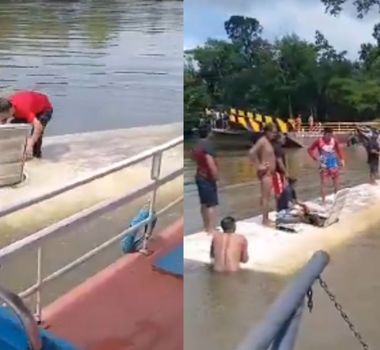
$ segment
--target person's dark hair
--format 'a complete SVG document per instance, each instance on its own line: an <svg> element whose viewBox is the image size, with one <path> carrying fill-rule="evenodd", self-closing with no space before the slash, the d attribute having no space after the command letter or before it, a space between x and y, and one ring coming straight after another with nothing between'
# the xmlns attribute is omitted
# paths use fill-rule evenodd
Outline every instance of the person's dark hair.
<svg viewBox="0 0 380 350"><path fill-rule="evenodd" d="M289 176L288 181L290 185L294 185L297 181L297 179L292 177L290 177Z"/></svg>
<svg viewBox="0 0 380 350"><path fill-rule="evenodd" d="M0 98L0 113L7 112L9 111L12 106L11 102L8 99L4 98Z"/></svg>
<svg viewBox="0 0 380 350"><path fill-rule="evenodd" d="M325 127L324 130L324 134L332 134L333 133L333 129L330 127Z"/></svg>
<svg viewBox="0 0 380 350"><path fill-rule="evenodd" d="M267 123L269 124L265 124L263 128L264 133L270 132L274 132L275 131L275 127L273 123Z"/></svg>
<svg viewBox="0 0 380 350"><path fill-rule="evenodd" d="M236 229L236 221L233 217L229 216L227 216L221 220L221 226L223 230L224 233L234 233Z"/></svg>
<svg viewBox="0 0 380 350"><path fill-rule="evenodd" d="M203 139L208 137L209 133L209 129L208 126L204 125L205 126L201 126L198 131L199 135L199 137Z"/></svg>

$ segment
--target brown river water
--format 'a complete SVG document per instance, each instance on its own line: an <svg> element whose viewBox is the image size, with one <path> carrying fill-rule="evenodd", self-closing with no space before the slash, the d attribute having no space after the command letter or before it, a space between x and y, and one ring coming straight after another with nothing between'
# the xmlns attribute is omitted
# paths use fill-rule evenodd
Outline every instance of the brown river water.
<svg viewBox="0 0 380 350"><path fill-rule="evenodd" d="M255 326L263 317L269 306L292 276L286 277L250 271L242 271L234 275L225 276L213 274L206 267L187 272L185 276L185 297L184 301L185 315L185 350L234 350L251 327ZM331 261L323 273L324 278L363 337L369 344L371 349L378 349L380 345L380 334L378 330L378 320L380 316L380 305L377 300L380 290L380 272L376 271L380 263L380 248L379 227L368 228L364 234L334 251L331 256ZM219 217L226 215L232 215L240 219L258 215L259 188L254 174L254 170L247 160L247 151L222 152L218 155L221 172ZM319 285L314 286L314 309L312 313L304 312L296 348L300 350L342 349L347 350L361 349L360 345L349 330ZM288 151L287 158L291 174L299 179L297 191L300 199L311 199L317 197L319 193L318 175L315 166L307 156L305 149ZM189 157L190 143L186 148L185 171L185 234L191 234L202 229L197 194L193 179L194 165ZM368 181L368 173L363 148L345 149L346 165L341 178L343 186L353 186Z"/></svg>

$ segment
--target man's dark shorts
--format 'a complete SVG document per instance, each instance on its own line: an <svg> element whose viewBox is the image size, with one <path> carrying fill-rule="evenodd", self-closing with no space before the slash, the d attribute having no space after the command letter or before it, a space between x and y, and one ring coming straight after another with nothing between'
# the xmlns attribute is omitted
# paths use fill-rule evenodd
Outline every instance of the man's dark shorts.
<svg viewBox="0 0 380 350"><path fill-rule="evenodd" d="M47 127L46 126L50 120L52 116L53 112L53 110L45 112L44 112L36 116L37 118L43 126L43 127Z"/></svg>
<svg viewBox="0 0 380 350"><path fill-rule="evenodd" d="M49 111L43 112L37 115L36 117L40 122L44 128L46 127L52 116L53 112L53 110ZM33 147L33 156L37 158L41 158L42 152L41 150L42 146L42 142L43 134L41 134L40 138L37 140ZM25 123L25 120L21 119L15 119L11 122L16 124L19 123ZM32 134L33 132L33 127L32 129Z"/></svg>
<svg viewBox="0 0 380 350"><path fill-rule="evenodd" d="M378 175L379 171L379 161L371 161L367 164L369 165L369 170L371 175Z"/></svg>
<svg viewBox="0 0 380 350"><path fill-rule="evenodd" d="M209 180L203 177L199 176L195 178L201 205L202 204L209 208L214 207L218 205L218 200L217 185L215 181Z"/></svg>

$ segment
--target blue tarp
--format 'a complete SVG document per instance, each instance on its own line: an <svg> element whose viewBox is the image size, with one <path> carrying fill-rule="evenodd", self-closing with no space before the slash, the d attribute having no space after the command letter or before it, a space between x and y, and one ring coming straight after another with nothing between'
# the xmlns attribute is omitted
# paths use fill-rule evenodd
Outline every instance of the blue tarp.
<svg viewBox="0 0 380 350"><path fill-rule="evenodd" d="M23 350L28 349L28 343L26 335L22 325L16 316L11 311L4 307L0 307L0 350ZM58 338L45 330L41 329L40 333L42 340L43 346L43 350L77 350L72 345L67 342L63 340Z"/></svg>
<svg viewBox="0 0 380 350"><path fill-rule="evenodd" d="M179 245L164 256L157 259L153 265L155 267L168 273L170 273L179 276L183 276L184 271L183 262L183 244Z"/></svg>

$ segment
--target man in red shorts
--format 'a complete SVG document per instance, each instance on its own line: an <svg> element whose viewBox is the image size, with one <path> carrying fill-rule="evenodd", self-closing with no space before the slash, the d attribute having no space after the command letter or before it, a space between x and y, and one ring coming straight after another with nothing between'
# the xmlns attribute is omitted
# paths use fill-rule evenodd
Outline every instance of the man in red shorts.
<svg viewBox="0 0 380 350"><path fill-rule="evenodd" d="M271 226L274 224L269 220L270 202L272 192L274 192L275 197L278 198L283 191L284 183L283 175L277 171L277 161L275 151L273 146L273 142L277 136L277 127L273 124L266 124L263 130L264 134L253 146L249 152L249 156L255 165L257 170L257 177L260 182L262 215L262 224L266 226Z"/></svg>
<svg viewBox="0 0 380 350"><path fill-rule="evenodd" d="M34 157L39 158L41 157L42 138L46 127L52 116L53 109L48 97L42 93L31 91L19 91L7 98L0 98L0 123L10 122L13 123L27 123L32 125L32 132L27 142L26 153L27 160Z"/></svg>
<svg viewBox="0 0 380 350"><path fill-rule="evenodd" d="M335 194L339 189L339 171L341 166L344 166L344 162L341 150L340 151L339 143L333 135L333 130L328 127L324 129L324 133L322 137L318 139L309 147L308 152L311 158L315 161L319 163L320 179L320 187L322 202L324 205L325 201L326 192L325 194L326 180L327 178L331 178L333 183ZM318 151L319 159L315 155L315 151Z"/></svg>

